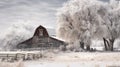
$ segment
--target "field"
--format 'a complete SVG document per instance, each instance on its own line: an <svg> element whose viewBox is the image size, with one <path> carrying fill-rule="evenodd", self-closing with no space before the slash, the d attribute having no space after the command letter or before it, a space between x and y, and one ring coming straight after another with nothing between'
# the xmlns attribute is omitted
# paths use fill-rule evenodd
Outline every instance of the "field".
<svg viewBox="0 0 120 67"><path fill-rule="evenodd" d="M0 67L8 67L8 66L11 67L9 66L14 67L120 67L120 53L118 52L46 52L48 53L43 53L44 56L43 57L36 60L30 60L22 61L22 60L11 63L12 62L1 62L0 65L1 63ZM35 52L38 53L38 52L39 51ZM7 66L6 65L7 63Z"/></svg>

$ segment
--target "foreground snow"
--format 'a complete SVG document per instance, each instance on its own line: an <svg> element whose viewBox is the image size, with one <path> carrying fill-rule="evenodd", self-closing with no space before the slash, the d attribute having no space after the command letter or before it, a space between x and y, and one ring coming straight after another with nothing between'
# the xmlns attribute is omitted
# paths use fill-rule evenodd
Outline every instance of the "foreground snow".
<svg viewBox="0 0 120 67"><path fill-rule="evenodd" d="M118 52L92 52L94 53L88 52L61 52L57 53L53 52L47 52L49 53L45 53L45 56L47 57L44 57L38 60L29 61L25 61L21 62L10 63L11 67L15 67L18 65L20 67L107 67L111 66L116 67L120 66L120 53ZM3 67L6 67L4 66L3 65L5 64L6 66L6 63L1 62L0 64L0 67L1 67L1 63L2 63L2 66ZM16 66L15 65L16 63Z"/></svg>
<svg viewBox="0 0 120 67"><path fill-rule="evenodd" d="M40 61L29 61L25 62L25 67L35 67L33 66L38 67L107 67L112 66L116 67L120 66L120 53L114 52L116 53L111 52L113 53L103 53L95 52L97 53L82 52L73 53L75 52L71 53L62 53L58 54L54 57L43 59L45 58L38 60Z"/></svg>
<svg viewBox="0 0 120 67"><path fill-rule="evenodd" d="M113 53L101 53L95 52L97 53L82 52L73 53L75 52L71 53L61 53L56 55L56 56L49 58L45 58L41 59L38 61L31 61L25 62L25 67L104 67L109 66L107 67L112 66L120 66L120 53L117 52Z"/></svg>
<svg viewBox="0 0 120 67"><path fill-rule="evenodd" d="M76 62L36 62L32 61L34 62L25 62L25 65L23 66L28 67L120 67L120 62L107 62L103 61L105 62L92 61L88 62L90 61Z"/></svg>

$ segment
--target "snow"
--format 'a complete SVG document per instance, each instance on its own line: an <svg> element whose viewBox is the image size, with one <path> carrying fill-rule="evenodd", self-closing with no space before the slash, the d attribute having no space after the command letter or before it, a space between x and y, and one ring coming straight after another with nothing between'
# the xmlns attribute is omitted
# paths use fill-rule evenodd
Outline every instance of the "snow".
<svg viewBox="0 0 120 67"><path fill-rule="evenodd" d="M88 61L84 62L41 62L43 63L39 62L27 62L25 63L25 67L110 67L108 66L119 67L120 65L119 63L120 63L120 62L114 62L115 63L111 62L99 62L93 61L89 62ZM30 63L30 64L29 65L29 63Z"/></svg>
<svg viewBox="0 0 120 67"><path fill-rule="evenodd" d="M25 65L25 67L99 67L114 66L120 66L120 56L119 58L120 53L115 52L114 54L113 52L111 53L112 52L108 53L104 52L104 53L95 52L95 53L84 52L80 52L74 53L75 52L71 52L69 53L61 53L58 55L56 55L56 57L49 59L51 58L44 60L46 59L41 59L38 61L28 61L24 63Z"/></svg>
<svg viewBox="0 0 120 67"><path fill-rule="evenodd" d="M38 60L22 61L15 62L13 63L5 62L0 62L0 67L1 67L1 65L4 67L6 67L3 65L6 65L6 63L9 65L10 63L11 67L17 67L13 65L18 65L20 67L106 67L113 66L115 67L120 66L120 53L118 52L71 52L65 51L67 52L60 52L54 53L56 52L52 52L42 53L45 54L46 57L41 58ZM37 51L30 51L32 52L27 51L25 52L20 52L23 53L40 53ZM2 52L5 53L19 53L17 52ZM0 53L2 53L1 51Z"/></svg>
<svg viewBox="0 0 120 67"><path fill-rule="evenodd" d="M41 51L0 51L0 54L12 54L21 53L25 54L30 53L39 53Z"/></svg>
<svg viewBox="0 0 120 67"><path fill-rule="evenodd" d="M119 52L72 52L68 51L64 52L56 51L42 51L44 52L40 51L4 51L6 52L1 51L0 54L15 54L19 53L26 54L30 53L37 54L41 54L45 56L45 57L40 58L39 61L48 61L63 62L67 62L71 61L69 62L73 61L75 62L78 61L76 62L81 61L120 61L120 56L119 58L120 54Z"/></svg>

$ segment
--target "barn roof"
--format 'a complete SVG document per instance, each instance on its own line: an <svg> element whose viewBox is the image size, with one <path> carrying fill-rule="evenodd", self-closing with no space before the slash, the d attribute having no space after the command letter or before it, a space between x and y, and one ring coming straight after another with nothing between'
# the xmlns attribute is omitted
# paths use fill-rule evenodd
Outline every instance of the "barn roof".
<svg viewBox="0 0 120 67"><path fill-rule="evenodd" d="M37 30L36 28L35 32L33 36L39 36L39 29L43 29L43 36L48 37L49 37L49 35L46 28L40 25L41 26L37 27Z"/></svg>

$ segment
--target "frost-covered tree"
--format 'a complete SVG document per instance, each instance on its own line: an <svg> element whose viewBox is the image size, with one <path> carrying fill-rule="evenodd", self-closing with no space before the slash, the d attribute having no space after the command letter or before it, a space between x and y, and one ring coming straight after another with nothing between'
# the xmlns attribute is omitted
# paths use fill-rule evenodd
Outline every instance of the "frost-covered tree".
<svg viewBox="0 0 120 67"><path fill-rule="evenodd" d="M98 11L102 5L102 2L101 2L94 0L72 0L70 1L63 6L65 7L61 8L61 9L58 13L58 36L64 39L68 42L70 43L74 43L74 42L79 40L80 42L84 42L84 44L85 44L89 47L91 42L91 38L94 32L96 32L96 29L99 28L100 23L99 20Z"/></svg>
<svg viewBox="0 0 120 67"><path fill-rule="evenodd" d="M103 39L105 44L106 50L114 51L113 50L113 48L115 40L116 39L120 36L120 2L118 1L111 0L109 4L109 10L106 12L104 13L107 13L102 16L103 21L104 19L103 25L105 25L107 29L108 37L104 37Z"/></svg>
<svg viewBox="0 0 120 67"><path fill-rule="evenodd" d="M119 7L117 7L120 4L118 3L117 3L118 5L115 5L110 3L106 3L96 0L71 0L69 1L65 4L64 5L58 12L57 16L58 18L58 28L57 33L58 37L59 37L65 40L70 43L73 43L77 41L83 42L87 47L89 47L92 39L97 38L103 38L105 43L105 47L107 42L112 45L113 45L114 42L110 39L114 39L114 40L118 37L119 33L119 28L120 24L119 19L120 18L119 15L120 14ZM107 46L106 50L113 50L113 47ZM108 40L109 38L109 42ZM112 41L113 43L111 43Z"/></svg>
<svg viewBox="0 0 120 67"><path fill-rule="evenodd" d="M27 23L21 22L19 22L14 24L6 30L1 34L0 35L1 39L0 37L0 43L1 45L0 46L1 50L11 50L17 47L16 46L16 45L21 42L31 37L33 33L32 32L34 28L33 26Z"/></svg>

